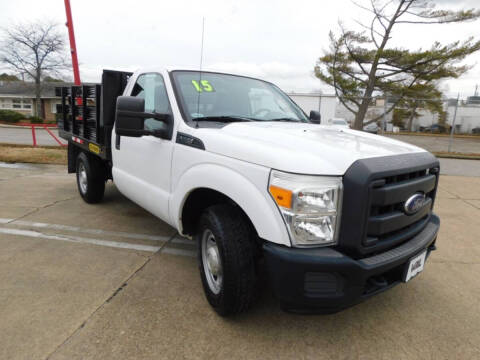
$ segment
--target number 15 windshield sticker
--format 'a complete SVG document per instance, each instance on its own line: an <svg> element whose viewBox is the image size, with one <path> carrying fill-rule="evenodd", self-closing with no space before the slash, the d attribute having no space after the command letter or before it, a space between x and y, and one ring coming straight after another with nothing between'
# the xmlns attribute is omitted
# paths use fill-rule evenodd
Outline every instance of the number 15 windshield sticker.
<svg viewBox="0 0 480 360"><path fill-rule="evenodd" d="M197 92L204 92L202 91L209 92L213 92L215 91L213 87L209 82L208 80L201 80L200 82L196 80L192 80L191 82Z"/></svg>

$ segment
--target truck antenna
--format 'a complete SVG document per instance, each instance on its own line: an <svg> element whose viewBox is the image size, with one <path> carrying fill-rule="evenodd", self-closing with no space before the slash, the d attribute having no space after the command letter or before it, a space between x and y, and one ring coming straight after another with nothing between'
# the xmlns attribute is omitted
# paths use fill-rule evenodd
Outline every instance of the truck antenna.
<svg viewBox="0 0 480 360"><path fill-rule="evenodd" d="M202 28L201 47L200 58L199 77L199 86L201 86L202 76L203 58L204 38L205 18L204 16L202 19ZM197 101L197 116L199 113L199 109L201 90L198 92ZM196 128L198 128L198 119L196 122Z"/></svg>

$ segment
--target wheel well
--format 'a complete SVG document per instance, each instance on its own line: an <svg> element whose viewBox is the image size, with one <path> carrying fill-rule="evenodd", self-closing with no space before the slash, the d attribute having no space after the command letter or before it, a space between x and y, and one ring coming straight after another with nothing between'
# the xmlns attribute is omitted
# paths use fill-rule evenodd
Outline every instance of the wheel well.
<svg viewBox="0 0 480 360"><path fill-rule="evenodd" d="M192 191L188 196L184 204L182 211L181 221L183 233L187 235L193 235L199 218L203 211L207 208L213 205L226 203L236 207L242 212L249 223L253 231L257 234L255 229L249 217L237 203L229 197L215 190L204 188L199 188Z"/></svg>
<svg viewBox="0 0 480 360"><path fill-rule="evenodd" d="M112 179L111 170L111 165L109 162L105 161L98 157L80 148L69 142L68 147L68 173L76 173L77 161L79 154L85 154L88 160L92 166L96 166L97 170L101 172L99 175L106 180Z"/></svg>

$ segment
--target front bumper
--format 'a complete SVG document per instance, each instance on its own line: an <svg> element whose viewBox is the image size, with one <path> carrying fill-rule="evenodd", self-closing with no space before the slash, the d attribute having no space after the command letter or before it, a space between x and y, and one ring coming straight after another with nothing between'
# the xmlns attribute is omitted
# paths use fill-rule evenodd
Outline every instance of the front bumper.
<svg viewBox="0 0 480 360"><path fill-rule="evenodd" d="M290 311L332 313L353 305L390 288L400 283L403 279L405 268L410 259L426 249L428 257L431 251L435 249L435 243L440 224L440 220L436 215L432 214L425 228L413 238L401 245L385 252L366 258L356 260L331 248L289 248L271 243L263 244L266 265L272 287L283 308Z"/></svg>

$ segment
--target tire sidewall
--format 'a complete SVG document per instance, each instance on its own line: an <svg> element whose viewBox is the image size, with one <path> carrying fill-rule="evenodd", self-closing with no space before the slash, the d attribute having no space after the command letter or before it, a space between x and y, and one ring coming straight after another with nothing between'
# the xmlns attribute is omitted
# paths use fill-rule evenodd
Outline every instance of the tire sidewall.
<svg viewBox="0 0 480 360"><path fill-rule="evenodd" d="M76 166L76 173L77 187L80 194L84 200L87 196L90 188L91 178L91 171L89 162L87 157L84 153L80 153L77 159ZM87 188L85 194L82 190L82 189L80 185L80 167L82 164L85 169L85 170L87 178Z"/></svg>
<svg viewBox="0 0 480 360"><path fill-rule="evenodd" d="M233 315L247 310L254 302L257 292L257 276L253 234L248 221L240 210L231 204L218 204L207 208L201 216L197 227L196 238L198 249L198 262L202 283L207 300L217 313L222 316ZM211 231L215 239L219 254L223 272L223 278L220 291L216 294L210 289L204 267L202 253L202 239L205 229Z"/></svg>
<svg viewBox="0 0 480 360"><path fill-rule="evenodd" d="M84 201L91 204L100 202L102 200L105 188L105 174L101 166L96 159L90 157L83 152L78 155L76 163L76 173L77 187L80 194ZM79 170L81 165L84 166L87 178L87 184L86 193L82 192L81 185L80 187Z"/></svg>
<svg viewBox="0 0 480 360"><path fill-rule="evenodd" d="M222 234L218 230L218 224L214 224L212 217L207 213L206 215L202 216L199 223L196 237L196 241L198 248L197 255L198 253L198 264L201 276L201 280L204 288L207 299L212 306L218 311L220 308L223 301L225 285L228 280L225 268L225 261L224 240ZM211 290L206 277L202 254L203 249L202 242L204 231L208 229L211 231L214 236L219 251L221 264L223 271L223 278L221 288L218 294L216 294Z"/></svg>

